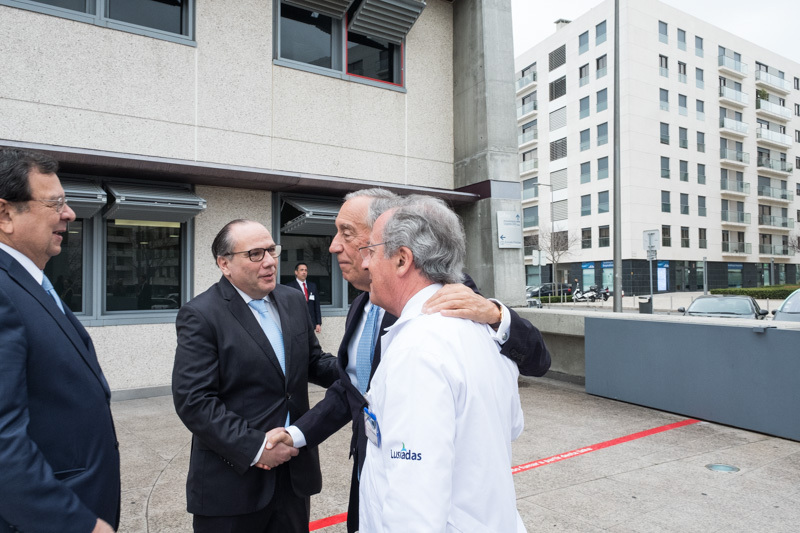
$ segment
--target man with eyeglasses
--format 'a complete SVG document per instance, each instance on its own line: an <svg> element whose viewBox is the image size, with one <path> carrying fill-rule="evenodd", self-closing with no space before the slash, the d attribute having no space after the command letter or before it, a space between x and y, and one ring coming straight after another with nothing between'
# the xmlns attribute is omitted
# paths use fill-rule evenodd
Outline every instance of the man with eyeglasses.
<svg viewBox="0 0 800 533"><path fill-rule="evenodd" d="M193 516L195 533L285 533L309 531L310 497L321 490L321 476L316 446L300 450L282 445L266 450L268 429L290 425L309 409L308 381L328 388L338 377L336 358L321 351L303 293L277 283L277 260L282 250L262 224L246 220L234 220L223 227L212 243L212 254L223 275L219 282L180 308L176 322L178 342L174 364L172 386L176 412L193 435L187 486L187 509Z"/></svg>
<svg viewBox="0 0 800 533"><path fill-rule="evenodd" d="M57 175L58 163L45 154L15 149L0 149L0 473L0 531L55 531L71 533L113 532L119 523L120 500L120 470L118 446L110 408L110 390L100 367L90 336L58 295L43 270L49 259L59 254L67 224L75 219Z"/></svg>

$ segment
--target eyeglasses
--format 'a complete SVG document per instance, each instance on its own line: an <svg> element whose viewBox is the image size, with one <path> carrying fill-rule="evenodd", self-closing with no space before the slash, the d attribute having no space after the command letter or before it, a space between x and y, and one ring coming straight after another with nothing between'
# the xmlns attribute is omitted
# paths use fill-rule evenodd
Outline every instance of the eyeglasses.
<svg viewBox="0 0 800 533"><path fill-rule="evenodd" d="M358 248L358 250L363 260L371 259L375 252L374 247L386 244L386 242L372 244Z"/></svg>
<svg viewBox="0 0 800 533"><path fill-rule="evenodd" d="M257 248L246 251L232 252L226 255L244 254L253 262L258 262L262 260L267 252L272 258L277 258L281 255L282 247L279 243L268 248Z"/></svg>
<svg viewBox="0 0 800 533"><path fill-rule="evenodd" d="M61 214L64 208L67 204L67 200L65 196L60 196L54 199L42 200L44 199L32 199L27 201L35 201L41 203L47 207L52 208L57 212L55 213Z"/></svg>

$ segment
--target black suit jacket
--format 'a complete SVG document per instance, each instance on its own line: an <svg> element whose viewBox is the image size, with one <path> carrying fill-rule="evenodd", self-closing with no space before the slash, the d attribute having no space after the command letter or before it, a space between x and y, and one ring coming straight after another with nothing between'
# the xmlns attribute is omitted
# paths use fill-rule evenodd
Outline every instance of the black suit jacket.
<svg viewBox="0 0 800 533"><path fill-rule="evenodd" d="M321 325L322 321L321 312L321 308L316 284L307 280L306 281L307 288L309 292L309 298L307 302L308 311L314 325ZM283 285L300 290L305 297L302 286L299 284L295 278L291 281Z"/></svg>
<svg viewBox="0 0 800 533"><path fill-rule="evenodd" d="M367 438L364 431L363 408L367 405L364 397L352 383L346 371L349 357L348 346L359 323L369 297L369 293L362 293L352 303L347 316L344 337L341 342L338 353L339 380L328 389L324 398L307 413L294 423L303 433L309 446L316 446L344 426L348 421L352 421L353 436L351 440L350 455L354 457L347 522L348 532L352 533L358 530L358 504L359 488L358 475L362 468L366 453ZM540 332L528 321L522 318L511 309L509 338L502 346L501 353L517 363L521 374L529 376L543 376L550 367L551 359ZM380 362L381 352L381 336L377 340L370 375L370 380ZM398 318L385 312L380 331L394 324ZM464 284L479 293L471 276L465 275Z"/></svg>
<svg viewBox="0 0 800 533"><path fill-rule="evenodd" d="M110 390L99 365L91 339L86 331L68 308L62 313L52 298L14 258L0 249L0 473L0 531L8 531L11 524L21 531L51 531L83 533L92 531L98 516L117 528L120 508L120 471L118 447L110 407Z"/></svg>
<svg viewBox="0 0 800 533"><path fill-rule="evenodd" d="M309 409L307 389L309 381L328 388L337 378L336 358L322 352L306 309L304 296L279 284L269 296L277 306L281 322L286 358L286 376L282 371L272 347L251 310L230 282L224 278L181 308L176 323L178 342L175 358L172 384L175 407L180 418L193 434L191 456L187 482L187 509L191 513L209 516L228 516L252 513L265 507L271 500L275 485L275 472L249 466L263 444L266 431L285 425L288 410L293 422ZM286 464L297 496L309 496L322 490L317 448L311 445Z"/></svg>

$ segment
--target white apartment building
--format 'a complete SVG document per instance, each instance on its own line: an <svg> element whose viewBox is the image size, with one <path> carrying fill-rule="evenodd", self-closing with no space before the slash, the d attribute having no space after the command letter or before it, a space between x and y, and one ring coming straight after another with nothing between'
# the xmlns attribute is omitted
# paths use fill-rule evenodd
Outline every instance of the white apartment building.
<svg viewBox="0 0 800 533"><path fill-rule="evenodd" d="M643 244L643 232L657 229L661 245L656 261L657 291L702 289L705 257L709 287L756 286L798 282L797 224L800 219L800 65L708 23L655 0L620 0L619 76L620 154L623 289L630 295L649 291L648 259ZM531 284L552 279L552 265L541 265L537 248L541 248L543 264L550 241L571 243L567 253L557 262L556 280L612 287L612 238L614 146L614 0L607 0L573 22L561 21L556 33L516 58L517 79L516 92L527 282Z"/></svg>

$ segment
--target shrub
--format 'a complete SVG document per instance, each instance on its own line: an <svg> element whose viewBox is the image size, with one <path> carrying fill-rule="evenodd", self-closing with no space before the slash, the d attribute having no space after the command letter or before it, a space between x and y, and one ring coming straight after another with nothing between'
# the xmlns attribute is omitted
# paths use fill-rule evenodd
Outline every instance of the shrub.
<svg viewBox="0 0 800 533"><path fill-rule="evenodd" d="M792 292L800 287L797 285L784 285L780 286L741 288L712 289L709 293L719 295L744 295L759 299L782 300L789 296Z"/></svg>

